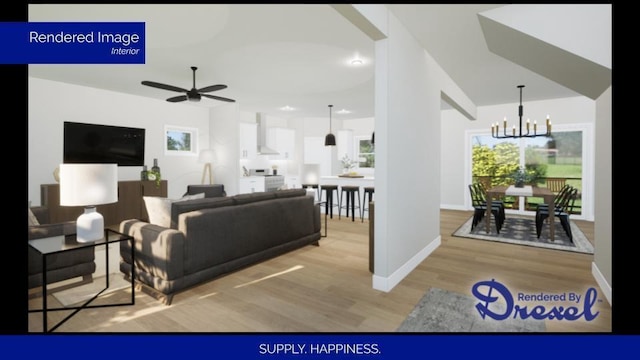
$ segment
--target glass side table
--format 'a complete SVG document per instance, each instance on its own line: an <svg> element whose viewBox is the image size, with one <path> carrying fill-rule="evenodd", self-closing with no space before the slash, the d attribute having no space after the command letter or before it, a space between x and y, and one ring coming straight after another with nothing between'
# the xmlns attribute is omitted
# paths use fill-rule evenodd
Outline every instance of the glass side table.
<svg viewBox="0 0 640 360"><path fill-rule="evenodd" d="M77 242L75 234L58 236L29 240L27 244L42 255L42 309L30 309L28 313L43 312L43 332L52 332L68 320L78 312L83 309L90 308L107 307L129 305L135 305L135 275L133 267L130 275L131 285L131 298L129 302L97 305L91 305L91 302L98 298L101 294L109 288L109 252L108 248L109 244L127 241L131 241L131 252L132 264L135 264L133 237L118 232L108 228L104 230L104 238L91 242L83 243ZM105 246L105 287L99 291L92 297L80 305L54 308L48 308L47 299L47 263L48 257L52 255L76 250L89 247L97 247L100 246ZM48 324L47 313L53 311L60 311L62 310L74 310L67 316L49 329Z"/></svg>

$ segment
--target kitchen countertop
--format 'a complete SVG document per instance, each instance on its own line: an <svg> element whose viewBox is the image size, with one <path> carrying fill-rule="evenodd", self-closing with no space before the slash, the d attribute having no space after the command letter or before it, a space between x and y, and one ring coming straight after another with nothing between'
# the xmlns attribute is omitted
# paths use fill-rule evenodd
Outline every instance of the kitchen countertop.
<svg viewBox="0 0 640 360"><path fill-rule="evenodd" d="M335 175L333 176L321 176L320 179L331 180L366 180L373 181L375 177L371 176L357 177L343 177Z"/></svg>

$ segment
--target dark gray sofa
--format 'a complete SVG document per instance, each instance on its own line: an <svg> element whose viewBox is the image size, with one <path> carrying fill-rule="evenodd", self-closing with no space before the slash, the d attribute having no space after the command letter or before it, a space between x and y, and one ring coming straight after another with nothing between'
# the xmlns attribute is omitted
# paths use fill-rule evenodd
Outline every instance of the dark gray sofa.
<svg viewBox="0 0 640 360"><path fill-rule="evenodd" d="M93 281L93 275L96 270L94 247L88 247L69 252L51 255L48 256L47 270L47 283L51 284L75 278L79 278L79 282L69 283L47 291L53 292ZM30 208L40 224L28 226L28 240L76 233L76 225L75 221L70 221L61 223L49 224L49 211L47 207L41 206L34 206ZM42 286L42 256L34 249L28 246L28 289Z"/></svg>
<svg viewBox="0 0 640 360"><path fill-rule="evenodd" d="M206 198L172 203L171 228L154 225L135 219L123 221L120 225L120 232L133 236L135 240L135 269L136 279L149 294L166 304L170 304L176 292L218 277L222 275L310 244L318 245L321 228L319 205L314 204L313 196L307 196L304 188L236 195L231 197ZM130 242L122 242L120 271L128 275L131 270Z"/></svg>

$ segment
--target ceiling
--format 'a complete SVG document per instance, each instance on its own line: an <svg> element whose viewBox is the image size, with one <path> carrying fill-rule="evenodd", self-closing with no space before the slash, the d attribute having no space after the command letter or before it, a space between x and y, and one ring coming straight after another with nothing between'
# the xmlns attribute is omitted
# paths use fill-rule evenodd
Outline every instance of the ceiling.
<svg viewBox="0 0 640 360"><path fill-rule="evenodd" d="M196 88L225 83L229 88L209 94L235 99L242 111L259 112L283 118L328 117L328 103L333 105L333 117L340 119L374 117L374 42L328 4L165 4L115 5L111 4L29 4L29 21L142 21L146 23L146 63L137 65L29 65L29 76L163 100L181 94L141 85L141 81L148 80L188 89L193 85L191 66L197 66ZM474 103L478 106L519 102L518 84L526 84L522 101L578 96L579 94L490 52L483 36L477 14L504 5L441 5L420 4L416 5L387 5ZM181 102L175 106L216 106L228 103L203 98L199 103ZM362 59L363 65L353 66L350 61L355 57ZM280 110L285 106L293 107L293 111ZM349 114L339 113L343 109L350 110Z"/></svg>

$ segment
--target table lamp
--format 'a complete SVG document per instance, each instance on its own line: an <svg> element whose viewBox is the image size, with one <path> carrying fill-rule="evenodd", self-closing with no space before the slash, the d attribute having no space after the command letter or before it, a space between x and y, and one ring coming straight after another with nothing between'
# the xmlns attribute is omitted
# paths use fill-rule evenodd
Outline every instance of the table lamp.
<svg viewBox="0 0 640 360"><path fill-rule="evenodd" d="M205 185L205 176L208 172L209 178L209 184L213 183L211 168L211 164L214 160L214 151L210 149L200 150L198 162L206 164L204 166L201 183Z"/></svg>
<svg viewBox="0 0 640 360"><path fill-rule="evenodd" d="M117 164L60 164L60 206L85 206L84 213L79 216L76 221L76 234L78 242L90 242L104 238L104 218L96 209L96 205L113 203L118 202Z"/></svg>

